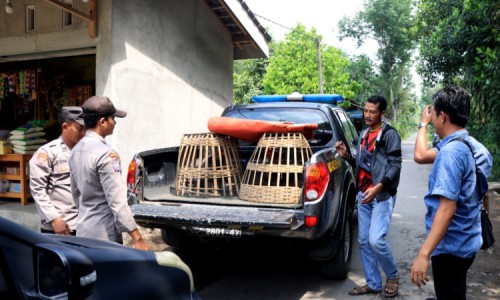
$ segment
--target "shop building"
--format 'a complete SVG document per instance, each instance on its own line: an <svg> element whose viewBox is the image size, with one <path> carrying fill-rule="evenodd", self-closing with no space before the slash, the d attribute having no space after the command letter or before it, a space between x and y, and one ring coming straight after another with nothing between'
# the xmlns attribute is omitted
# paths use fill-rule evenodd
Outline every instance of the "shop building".
<svg viewBox="0 0 500 300"><path fill-rule="evenodd" d="M34 120L54 122L62 105L80 105L91 95L106 95L114 102L115 106L128 112L126 119L118 119L114 134L107 141L122 155L122 168L126 168L134 153L148 149L178 145L183 133L206 132L209 117L219 115L225 107L232 104L232 88L233 60L266 57L270 38L243 0L152 0L146 1L124 0L11 0L6 2L5 10L0 8L0 77L3 84L0 90L0 130L10 130Z"/></svg>

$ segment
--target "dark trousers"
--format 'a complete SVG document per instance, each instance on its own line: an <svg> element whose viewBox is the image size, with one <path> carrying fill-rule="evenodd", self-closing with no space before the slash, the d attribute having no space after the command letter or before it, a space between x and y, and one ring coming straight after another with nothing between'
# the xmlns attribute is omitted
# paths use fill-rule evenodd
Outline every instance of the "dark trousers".
<svg viewBox="0 0 500 300"><path fill-rule="evenodd" d="M55 232L51 230L48 230L40 228L41 233L44 233L55 234ZM75 236L76 236L76 231L74 231L70 233L70 235Z"/></svg>
<svg viewBox="0 0 500 300"><path fill-rule="evenodd" d="M469 258L463 258L447 254L442 254L431 257L435 292L438 300L466 300L466 276L469 269L473 262L475 257Z"/></svg>

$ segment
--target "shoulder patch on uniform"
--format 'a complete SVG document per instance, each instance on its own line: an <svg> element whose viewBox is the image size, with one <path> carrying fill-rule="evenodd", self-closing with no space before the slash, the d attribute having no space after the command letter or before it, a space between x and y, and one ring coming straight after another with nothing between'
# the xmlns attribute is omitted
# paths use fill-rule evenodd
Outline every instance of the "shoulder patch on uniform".
<svg viewBox="0 0 500 300"><path fill-rule="evenodd" d="M46 164L48 160L48 156L46 152L39 151L36 158L36 162L38 165L42 165Z"/></svg>
<svg viewBox="0 0 500 300"><path fill-rule="evenodd" d="M111 158L113 168L115 172L121 172L120 159L118 153L114 152L110 152L108 156Z"/></svg>
<svg viewBox="0 0 500 300"><path fill-rule="evenodd" d="M119 154L117 152L113 151L109 153L108 156L112 158L116 158L115 157L119 159Z"/></svg>

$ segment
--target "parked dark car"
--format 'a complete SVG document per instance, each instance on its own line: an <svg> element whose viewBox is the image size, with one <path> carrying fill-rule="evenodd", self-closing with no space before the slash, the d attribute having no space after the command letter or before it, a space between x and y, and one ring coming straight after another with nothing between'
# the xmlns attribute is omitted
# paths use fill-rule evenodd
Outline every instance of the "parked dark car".
<svg viewBox="0 0 500 300"><path fill-rule="evenodd" d="M111 242L68 236L41 234L0 217L0 299L149 299L199 299L194 289L191 271L173 252L153 252L136 250Z"/></svg>
<svg viewBox="0 0 500 300"><path fill-rule="evenodd" d="M162 229L162 238L180 255L188 260L190 255L186 253L195 249L216 249L234 241L250 241L255 245L260 238L275 240L300 242L306 247L309 257L319 265L319 270L326 278L345 279L349 270L352 244L352 216L356 207L356 189L353 167L338 154L334 146L337 141L343 141L352 155L356 154L358 133L344 109L335 104L344 99L339 95L293 95L253 97L256 103L227 107L221 116L254 120L290 122L297 124L319 124L308 142L314 155L304 164L302 176L298 177L302 191L298 203L282 204L279 198L273 203L261 203L244 201L236 197L212 196L208 197L182 196L175 195L177 165L179 158L179 147L155 149L136 154L130 165L128 174L129 200L136 221L142 226ZM257 145L240 141L241 165L245 167Z"/></svg>

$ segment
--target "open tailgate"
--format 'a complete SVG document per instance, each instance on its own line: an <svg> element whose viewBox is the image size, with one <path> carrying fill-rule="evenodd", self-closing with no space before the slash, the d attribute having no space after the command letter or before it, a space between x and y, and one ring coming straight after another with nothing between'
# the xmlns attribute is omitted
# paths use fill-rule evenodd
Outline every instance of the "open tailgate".
<svg viewBox="0 0 500 300"><path fill-rule="evenodd" d="M130 206L137 224L147 227L163 227L167 225L226 226L234 225L243 226L262 226L270 228L283 229L293 229L299 227L303 224L303 211L295 209L252 207L233 207L213 205L187 204L163 204L135 204Z"/></svg>

